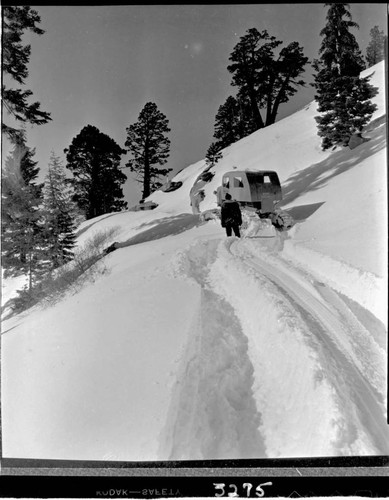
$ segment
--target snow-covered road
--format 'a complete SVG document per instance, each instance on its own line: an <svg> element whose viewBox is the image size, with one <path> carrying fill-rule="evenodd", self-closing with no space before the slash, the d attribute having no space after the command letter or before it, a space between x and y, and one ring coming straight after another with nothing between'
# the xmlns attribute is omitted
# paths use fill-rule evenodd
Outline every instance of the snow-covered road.
<svg viewBox="0 0 389 500"><path fill-rule="evenodd" d="M385 338L379 322L373 319L369 313L282 255L284 234L278 233L274 236L200 240L179 254L175 267L175 277L195 281L201 288L201 296L175 388L159 454L175 459L279 457L387 454L389 450L389 438L385 416L386 394Z"/></svg>
<svg viewBox="0 0 389 500"><path fill-rule="evenodd" d="M330 282L287 252L290 234L264 230L256 234L246 230L244 239L226 238L217 221L210 221L173 235L143 243L141 253L137 245L125 245L104 258L108 271L77 294L69 295L55 307L34 309L28 315L9 318L3 333L2 394L5 456L37 458L139 460L182 460L387 455L389 451L389 434L386 419L386 327L366 309L330 286Z"/></svg>

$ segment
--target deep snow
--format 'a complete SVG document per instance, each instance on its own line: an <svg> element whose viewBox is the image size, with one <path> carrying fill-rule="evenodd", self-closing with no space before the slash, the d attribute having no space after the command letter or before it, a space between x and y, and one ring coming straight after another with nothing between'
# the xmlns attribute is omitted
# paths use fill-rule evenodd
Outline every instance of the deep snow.
<svg viewBox="0 0 389 500"><path fill-rule="evenodd" d="M2 420L4 457L110 460L168 460L228 458L369 455L388 454L389 436L386 420L387 292L387 192L384 63L365 71L382 91L374 100L379 106L365 135L370 140L353 150L322 151L315 127L316 103L228 147L214 169L215 177L203 187L207 196L200 206L202 213L217 207L214 192L225 172L235 167L277 170L285 196L281 205L292 214L297 224L283 234L266 227L256 233L246 229L244 239L226 238L218 220L206 221L191 212L189 192L206 165L204 159L182 170L173 180L184 182L176 192L155 192L148 198L159 205L154 211L111 213L81 224L78 235L79 246L100 231L116 227L115 239L121 247L103 258L106 271L79 291L51 307L37 307L2 321ZM3 282L3 306L15 291L15 280Z"/></svg>

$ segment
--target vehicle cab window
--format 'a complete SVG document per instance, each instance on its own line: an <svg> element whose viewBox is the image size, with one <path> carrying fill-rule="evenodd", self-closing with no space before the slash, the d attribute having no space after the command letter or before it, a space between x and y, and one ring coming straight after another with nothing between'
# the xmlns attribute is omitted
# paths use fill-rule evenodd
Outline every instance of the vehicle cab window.
<svg viewBox="0 0 389 500"><path fill-rule="evenodd" d="M270 176L267 174L265 174L263 178L263 182L266 184L271 184L272 182Z"/></svg>
<svg viewBox="0 0 389 500"><path fill-rule="evenodd" d="M233 179L234 183L233 181L233 186L236 188L243 188L243 184L242 177L234 177Z"/></svg>

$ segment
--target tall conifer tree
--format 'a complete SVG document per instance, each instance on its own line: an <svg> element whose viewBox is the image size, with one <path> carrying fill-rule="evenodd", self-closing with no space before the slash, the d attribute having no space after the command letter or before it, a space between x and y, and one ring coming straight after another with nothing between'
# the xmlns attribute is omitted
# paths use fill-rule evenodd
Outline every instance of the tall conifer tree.
<svg viewBox="0 0 389 500"><path fill-rule="evenodd" d="M66 177L63 165L58 157L52 152L49 163L48 170L43 191L43 201L44 219L47 242L47 250L48 256L52 263L53 269L72 259L73 255L72 250L75 244L74 222L77 211L77 207L72 199L73 193L66 181Z"/></svg>
<svg viewBox="0 0 389 500"><path fill-rule="evenodd" d="M133 172L137 173L137 181L142 184L142 198L146 198L154 191L163 185L160 179L168 174L173 169L160 167L166 163L169 156L170 146L170 140L165 136L170 130L166 116L158 109L155 103L147 102L139 115L138 121L127 128L127 138L125 144L133 158L128 161L126 165Z"/></svg>
<svg viewBox="0 0 389 500"><path fill-rule="evenodd" d="M20 160L19 148L15 148L13 154L9 155L4 164L2 180L2 262L5 277L25 274L28 279L27 287L30 292L40 279L47 268L46 243L43 228L43 217L41 203L41 192L34 183L25 181L20 174L20 168L15 168L15 164Z"/></svg>
<svg viewBox="0 0 389 500"><path fill-rule="evenodd" d="M224 104L220 106L215 118L214 135L220 148L224 148L257 130L257 128L252 114L252 110L248 99L238 95L237 97L229 96Z"/></svg>
<svg viewBox="0 0 389 500"><path fill-rule="evenodd" d="M279 51L278 56L274 51L283 43L267 33L267 29L260 32L255 28L248 30L246 35L242 37L228 59L232 62L227 68L232 74L232 85L239 88L239 95L247 99L250 104L252 117L257 129L273 124L277 117L279 106L289 100L297 91L297 87L306 85L300 77L308 60L298 42L293 42ZM261 109L265 109L265 120L261 114Z"/></svg>
<svg viewBox="0 0 389 500"><path fill-rule="evenodd" d="M13 170L13 178L14 182L18 181L35 189L38 197L40 196L43 185L42 183L37 184L37 180L40 170L38 166L38 162L34 160L35 148L31 148L27 146L26 131L22 128L18 136L18 140L14 144L12 152L7 156L7 169Z"/></svg>
<svg viewBox="0 0 389 500"><path fill-rule="evenodd" d="M376 107L370 100L377 93L377 89L368 84L369 77L360 78L360 72L366 68L356 39L348 30L359 27L352 19L346 3L331 3L325 5L329 8L327 14L327 23L320 33L323 38L319 53L321 58L313 61L313 67L316 72L313 85L317 91L315 98L318 103L318 111L323 114L315 118L318 124L318 133L323 139L322 144L323 150L338 145L347 146L351 137L355 133L361 133L364 125L368 123Z"/></svg>
<svg viewBox="0 0 389 500"><path fill-rule="evenodd" d="M118 211L127 208L127 203L123 199L122 185L126 181L127 177L120 169L121 155L127 153L114 140L91 125L86 125L73 140L69 148L65 149L67 163L66 167L72 172L73 176L68 182L72 185L75 193L73 197L79 208L88 219L107 213Z"/></svg>

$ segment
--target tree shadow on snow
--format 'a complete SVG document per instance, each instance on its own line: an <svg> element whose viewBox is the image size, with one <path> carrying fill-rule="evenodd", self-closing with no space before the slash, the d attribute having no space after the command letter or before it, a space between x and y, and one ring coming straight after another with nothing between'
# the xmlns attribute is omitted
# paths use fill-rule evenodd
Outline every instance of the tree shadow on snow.
<svg viewBox="0 0 389 500"><path fill-rule="evenodd" d="M124 242L117 243L115 248L121 248L146 242L163 238L169 236L176 235L205 223L201 220L199 215L196 215L184 213L176 216L162 218L157 221L158 223L152 227L132 237ZM155 222L147 223L139 227L155 224Z"/></svg>
<svg viewBox="0 0 389 500"><path fill-rule="evenodd" d="M346 148L334 153L321 162L311 165L288 178L287 182L283 185L283 199L279 206L285 205L290 203L303 194L319 189L326 185L329 180L351 169L364 160L381 150L386 146L386 127L382 126L371 132L372 138L365 137L369 140L362 145L352 150Z"/></svg>
<svg viewBox="0 0 389 500"><path fill-rule="evenodd" d="M91 219L89 224L85 224L83 228L81 229L77 229L75 233L75 234L77 238L79 237L93 226L96 224L98 224L104 219L114 216L116 216L126 212L112 212L112 213L100 215L97 220L93 219Z"/></svg>

